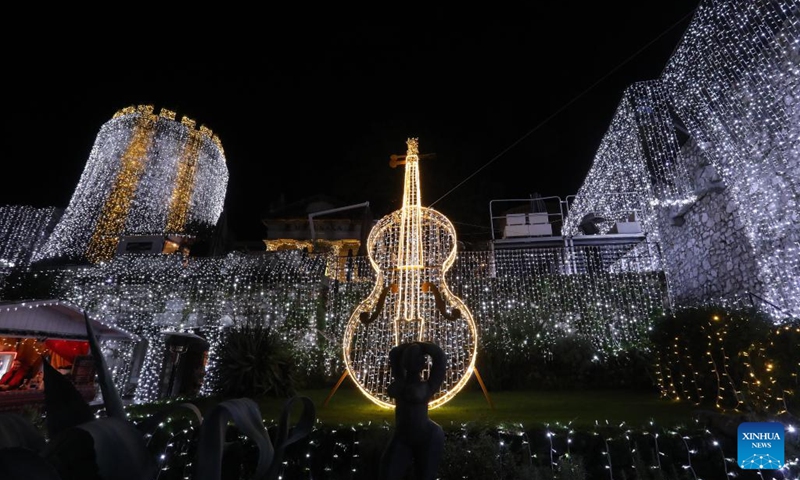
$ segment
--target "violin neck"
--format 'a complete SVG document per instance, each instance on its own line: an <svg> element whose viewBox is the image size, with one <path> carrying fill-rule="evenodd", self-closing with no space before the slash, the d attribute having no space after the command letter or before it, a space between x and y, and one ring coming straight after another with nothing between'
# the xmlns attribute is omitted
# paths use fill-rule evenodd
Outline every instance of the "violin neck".
<svg viewBox="0 0 800 480"><path fill-rule="evenodd" d="M401 297L398 303L398 316L407 320L417 319L419 315L418 296L422 286L424 261L423 255L424 249L422 234L422 213L420 194L419 158L417 139L412 138L407 141L408 149L406 157L403 203L401 214L398 254L398 274L399 292Z"/></svg>
<svg viewBox="0 0 800 480"><path fill-rule="evenodd" d="M415 150L409 147L409 153L406 158L403 203L401 211L401 220L398 253L398 268L421 268L423 264L422 223L422 212L420 194L420 183L418 155L410 152Z"/></svg>

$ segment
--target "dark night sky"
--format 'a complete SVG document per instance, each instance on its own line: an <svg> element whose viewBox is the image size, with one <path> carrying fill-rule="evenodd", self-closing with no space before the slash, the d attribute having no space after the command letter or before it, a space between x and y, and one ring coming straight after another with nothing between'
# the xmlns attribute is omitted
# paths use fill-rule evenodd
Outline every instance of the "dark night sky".
<svg viewBox="0 0 800 480"><path fill-rule="evenodd" d="M403 170L388 167L389 155L405 153L407 137L419 137L421 153L436 153L436 158L421 162L423 204L439 209L455 223L461 236L488 235L490 199L527 198L533 193L564 197L577 192L624 91L631 83L657 78L687 27L698 0L656 0L644 2L534 2L508 10L445 10L376 14L344 10L314 11L315 22L307 19L304 11L281 12L241 28L230 22L225 29L197 24L198 31L174 31L154 25L153 34L110 30L85 41L66 36L8 51L4 64L5 111L4 119L5 153L0 205L67 206L100 128L117 110L130 105L149 104L185 115L212 129L222 141L230 174L225 210L230 228L241 241L262 238L261 216L282 194L290 201L321 194L337 197L347 205L369 201L376 219L400 207Z"/></svg>

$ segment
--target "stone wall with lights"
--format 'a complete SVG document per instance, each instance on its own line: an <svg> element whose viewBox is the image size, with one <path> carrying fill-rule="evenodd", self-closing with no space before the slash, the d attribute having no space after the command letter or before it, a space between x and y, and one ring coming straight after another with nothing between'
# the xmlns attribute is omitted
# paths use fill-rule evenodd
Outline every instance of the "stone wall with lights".
<svg viewBox="0 0 800 480"><path fill-rule="evenodd" d="M759 289L758 279L752 274L755 270L755 258L739 215L737 201L729 196L722 181L694 142L690 140L681 151L682 157L689 171L693 172L696 200L679 208L659 208L658 214L662 252L672 301L678 305L701 303L711 298L734 298L745 292Z"/></svg>
<svg viewBox="0 0 800 480"><path fill-rule="evenodd" d="M683 216L696 226L693 234L675 242L696 257L696 261L673 276L672 285L695 284L702 292L703 300L710 300L720 295L729 299L751 291L763 299L765 305L773 304L789 312L800 311L800 229L797 212L800 183L800 47L797 19L800 8L796 2L736 1L701 3L691 24L664 71L661 80L669 94L671 107L701 151L703 160L719 175L725 189L720 193L701 185L694 187L695 212ZM699 155L676 159L697 171Z"/></svg>
<svg viewBox="0 0 800 480"><path fill-rule="evenodd" d="M578 224L586 213L596 212L614 220L635 208L642 212L640 222L649 240L662 244L673 300L682 303L737 300L752 292L768 310L776 306L797 316L800 308L800 216L800 52L800 34L796 25L800 7L796 1L784 2L739 0L727 2L703 1L659 79L634 84L626 90L586 178L571 207L564 231L578 234ZM678 132L686 133L698 148L679 150ZM601 234L609 231L609 225L601 225Z"/></svg>

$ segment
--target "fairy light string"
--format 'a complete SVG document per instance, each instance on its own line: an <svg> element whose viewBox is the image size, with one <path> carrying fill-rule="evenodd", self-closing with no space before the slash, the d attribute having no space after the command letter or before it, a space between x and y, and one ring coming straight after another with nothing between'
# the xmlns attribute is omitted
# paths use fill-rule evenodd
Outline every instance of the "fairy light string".
<svg viewBox="0 0 800 480"><path fill-rule="evenodd" d="M586 338L602 359L646 344L652 316L665 307L666 280L657 247L664 218L696 201L689 156L679 145L669 111L675 111L690 133L699 151L722 176L756 265L761 295L792 311L800 311L800 286L793 280L799 277L797 208L800 108L798 81L800 74L798 3L758 1L702 2L682 42L659 80L636 83L626 90L568 218L565 233L576 233L581 214L592 210L617 220L634 211L640 215L649 239L606 270L589 276L568 270L570 251L555 248L489 252L460 252L447 278L474 313L483 347L535 356L551 356L554 344L563 338ZM338 345L348 313L369 293L374 280L368 272L349 278L340 259L288 250L261 256L230 255L218 258L193 258L186 264L176 255L110 257L111 239L127 233L191 233L192 227L215 225L221 212L227 180L222 147L210 131L187 121L176 122L173 112L134 108L124 109L101 129L71 202L47 243L36 249L38 259L92 255L96 265L30 270L28 280L40 282L53 297L65 298L89 310L90 314L142 336L148 343L134 397L137 404L156 401L164 347L163 331L192 331L207 337L211 345L204 395L213 392L214 353L226 328L235 320L251 317L274 323L299 348L298 365L336 375L343 367ZM750 404L778 416L797 395L785 385L796 385L800 366L778 355L799 342L800 330L792 323L772 325L766 335L743 345L744 356L725 347L741 325L733 313L725 311L701 321L696 332L680 332L655 364L659 390L665 398L714 403L719 410L738 412ZM649 468L666 471L676 459L661 454L679 441L680 463L693 475L702 442L723 458L720 475L728 476L739 471L713 435L682 430L664 430L651 425L641 432L625 427L604 429L603 441L610 469L645 447L654 451ZM43 226L55 218L52 209L0 209L2 231L11 233L0 258L8 266L28 263L20 245L40 245ZM570 452L572 429L549 426L544 448L511 430L504 433L502 448L509 449L511 437L525 438L526 458L552 469L557 453ZM122 342L104 346L115 380L124 387L135 363L133 346ZM338 439L329 466L358 470L359 426ZM163 447L162 467L167 469L186 447ZM783 478L799 478L797 458L788 458ZM353 272L371 271L365 258L352 258ZM698 355L688 344L693 334L703 343ZM797 442L796 426L787 425L787 439ZM536 331L528 338L519 338L518 331ZM10 285L10 291L24 291L23 285ZM624 445L626 456L613 453ZM740 366L747 378L736 377ZM312 461L304 457L302 469Z"/></svg>
<svg viewBox="0 0 800 480"><path fill-rule="evenodd" d="M586 339L600 361L645 343L653 315L668 307L670 286L680 281L658 252L664 209L681 208L695 200L684 152L679 148L670 111L680 116L702 151L726 179L744 221L755 255L764 295L791 307L797 284L783 279L797 277L796 224L789 221L794 208L797 175L798 57L797 1L782 5L766 2L704 2L660 79L634 84L626 91L567 219L564 233L574 232L581 213L595 210L613 220L632 213L639 214L649 240L623 251L617 246L527 249L489 252L460 252L446 278L474 314L484 347L548 357L559 339ZM303 358L330 373L341 368L341 360L325 349L342 336L343 320L357 299L367 296L373 279L364 258L343 259L317 254L298 257L269 254L261 260L243 261L235 256L182 262L169 256L108 258L91 267L31 273L50 284L51 291L154 339L163 331L203 330L208 337L219 338L235 319L252 316L287 328L287 338L298 337ZM101 243L124 234L192 233L195 228L214 225L221 212L228 177L222 147L211 131L164 109L156 116L148 105L124 108L102 127L70 205L36 258L79 258L97 247L97 260L109 253ZM757 387L730 379L728 351L709 359L694 359L685 373L668 370L690 359L681 353L662 366L664 382L681 395L700 400L710 393L696 386L695 370L710 360L720 393L729 389L738 406L743 395ZM614 258L610 265L585 263L595 271L590 276L576 268L578 258L589 258L599 250L599 258ZM159 372L160 360L149 351L143 362L143 379ZM142 401L153 398L155 386L144 379L136 396ZM275 286L271 261L282 266L287 286ZM760 204L784 206L775 224ZM121 376L131 364L119 361ZM520 340L519 331L537 332ZM765 182L751 175L771 174ZM310 299L307 307L294 299ZM230 275L242 267L240 278ZM748 136L761 139L754 145Z"/></svg>
<svg viewBox="0 0 800 480"><path fill-rule="evenodd" d="M592 212L606 219L598 225L602 233L608 232L614 223L636 211L646 236L654 243L663 242L668 281L677 288L687 283L687 266L700 265L702 274L695 290L704 292L706 297L730 298L751 291L788 312L800 312L800 284L790 280L800 276L800 225L794 216L798 206L800 159L800 38L797 19L800 13L797 1L779 2L762 1L701 1L686 32L659 79L635 83L626 90L572 205L563 231L579 235L578 225L585 214ZM732 242L710 264L708 255L687 258L680 247L693 239L675 233L671 221L694 208L699 218L713 215L715 229L729 229L731 238L737 236L741 224L743 244ZM697 154L720 175L725 192L712 198L716 202L730 202L731 207L721 208L722 218L705 204L696 205L705 192L696 182ZM726 264L730 258L737 258L743 263L753 262L755 283L743 278L740 285L727 283L719 272L734 273ZM685 126L691 140L680 145L673 115ZM681 297L692 292L675 288ZM692 299L679 297L679 304Z"/></svg>
<svg viewBox="0 0 800 480"><path fill-rule="evenodd" d="M227 185L228 174L221 142L205 125L197 129L195 121L184 117L178 123L173 112L163 108L157 116L149 104L123 108L101 127L80 180L66 210L44 247L37 252L34 261L61 258L80 261L85 258L94 263L111 260L121 235L177 235L194 236L215 225L221 214Z"/></svg>
<svg viewBox="0 0 800 480"><path fill-rule="evenodd" d="M25 205L9 205L0 207L0 232L2 232L2 240L0 244L0 285L2 285L2 279L16 269L23 268L30 263L34 253L40 249L47 239L48 234L58 217L58 211L53 207L46 207L42 208Z"/></svg>

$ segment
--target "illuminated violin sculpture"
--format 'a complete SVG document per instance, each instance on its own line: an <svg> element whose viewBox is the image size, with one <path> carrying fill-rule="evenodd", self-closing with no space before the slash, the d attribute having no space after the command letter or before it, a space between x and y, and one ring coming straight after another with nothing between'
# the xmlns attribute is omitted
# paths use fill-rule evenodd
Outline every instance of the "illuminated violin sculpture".
<svg viewBox="0 0 800 480"><path fill-rule="evenodd" d="M372 402L387 408L394 408L394 401L386 392L392 380L388 358L389 351L396 345L413 341L427 341L435 343L445 352L447 360L446 376L439 391L430 398L429 408L440 406L455 396L467 382L474 369L477 346L476 326L469 310L461 299L452 293L445 282L445 274L455 261L457 245L454 226L444 215L430 208L421 207L418 139L407 139L408 150L405 158L398 161L393 157L391 165L405 164L403 207L385 216L373 227L367 240L368 257L377 275L376 283L369 296L360 303L349 319L344 336L343 348L347 371L358 387Z"/></svg>

